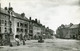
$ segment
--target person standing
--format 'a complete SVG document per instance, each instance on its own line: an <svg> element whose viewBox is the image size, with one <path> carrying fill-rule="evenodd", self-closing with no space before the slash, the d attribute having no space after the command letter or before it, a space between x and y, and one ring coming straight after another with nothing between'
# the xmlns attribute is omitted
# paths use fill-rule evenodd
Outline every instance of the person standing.
<svg viewBox="0 0 80 51"><path fill-rule="evenodd" d="M15 41L17 42L17 46L21 45L20 44L20 41L18 35L15 36Z"/></svg>
<svg viewBox="0 0 80 51"><path fill-rule="evenodd" d="M23 45L25 45L25 35L23 38Z"/></svg>

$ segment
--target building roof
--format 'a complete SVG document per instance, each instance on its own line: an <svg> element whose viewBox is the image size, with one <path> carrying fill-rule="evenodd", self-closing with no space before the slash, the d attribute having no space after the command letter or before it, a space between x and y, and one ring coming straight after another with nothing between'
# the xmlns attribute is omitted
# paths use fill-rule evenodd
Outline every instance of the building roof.
<svg viewBox="0 0 80 51"><path fill-rule="evenodd" d="M6 14L8 14L8 11L2 8L0 8L0 12Z"/></svg>
<svg viewBox="0 0 80 51"><path fill-rule="evenodd" d="M69 28L71 26L69 25L65 25L64 24L65 28Z"/></svg>
<svg viewBox="0 0 80 51"><path fill-rule="evenodd" d="M80 25L78 24L74 24L72 25L63 25L58 27L58 29L64 28L68 29L79 28Z"/></svg>
<svg viewBox="0 0 80 51"><path fill-rule="evenodd" d="M13 15L14 17L26 20L28 20L28 18L26 17L22 17L21 14L14 12Z"/></svg>
<svg viewBox="0 0 80 51"><path fill-rule="evenodd" d="M22 18L24 17L20 16L22 15L13 11L13 17L22 19L27 20L29 19L26 17ZM2 7L0 11L0 12L5 14L9 15L8 10L3 9Z"/></svg>
<svg viewBox="0 0 80 51"><path fill-rule="evenodd" d="M75 24L70 27L71 28L78 28L80 26L77 24Z"/></svg>
<svg viewBox="0 0 80 51"><path fill-rule="evenodd" d="M59 26L59 28L70 28L70 25L65 25L61 24L63 25Z"/></svg>

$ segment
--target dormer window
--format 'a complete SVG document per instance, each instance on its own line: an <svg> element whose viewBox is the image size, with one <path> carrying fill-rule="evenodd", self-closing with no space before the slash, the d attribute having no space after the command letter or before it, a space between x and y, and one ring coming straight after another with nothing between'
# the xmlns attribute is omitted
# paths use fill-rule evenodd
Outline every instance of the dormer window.
<svg viewBox="0 0 80 51"><path fill-rule="evenodd" d="M62 28L66 27L62 24L61 27Z"/></svg>
<svg viewBox="0 0 80 51"><path fill-rule="evenodd" d="M3 8L6 10L7 10L7 7Z"/></svg>
<svg viewBox="0 0 80 51"><path fill-rule="evenodd" d="M21 13L21 17L25 17L25 13Z"/></svg>
<svg viewBox="0 0 80 51"><path fill-rule="evenodd" d="M12 11L14 9L11 7L10 6L9 11Z"/></svg>

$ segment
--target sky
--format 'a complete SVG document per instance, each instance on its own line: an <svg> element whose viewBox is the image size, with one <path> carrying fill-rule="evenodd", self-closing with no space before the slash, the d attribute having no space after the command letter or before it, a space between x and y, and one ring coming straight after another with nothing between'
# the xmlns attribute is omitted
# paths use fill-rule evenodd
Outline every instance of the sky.
<svg viewBox="0 0 80 51"><path fill-rule="evenodd" d="M1 4L2 9L3 8L7 6L8 8L9 6L9 1L11 3L11 7L12 6L14 11L18 13L23 13L24 12L27 18L32 17L32 19L38 18L36 19L40 20L41 23L47 27L48 27L53 30L56 31L57 27L58 27L62 24L65 24L63 25L67 24L67 25L71 23L75 24L79 24L80 22L80 0L0 0Z"/></svg>

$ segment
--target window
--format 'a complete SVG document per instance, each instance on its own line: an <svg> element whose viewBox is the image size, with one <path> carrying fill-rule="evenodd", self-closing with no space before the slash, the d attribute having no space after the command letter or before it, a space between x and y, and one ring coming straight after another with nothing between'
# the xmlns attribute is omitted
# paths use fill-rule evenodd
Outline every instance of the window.
<svg viewBox="0 0 80 51"><path fill-rule="evenodd" d="M28 29L25 29L25 33L27 30Z"/></svg>
<svg viewBox="0 0 80 51"><path fill-rule="evenodd" d="M26 29L28 26L26 23L25 25Z"/></svg>
<svg viewBox="0 0 80 51"><path fill-rule="evenodd" d="M20 23L20 26L23 27L23 25L24 24Z"/></svg>
<svg viewBox="0 0 80 51"><path fill-rule="evenodd" d="M27 29L25 29L25 33L27 33Z"/></svg>
<svg viewBox="0 0 80 51"><path fill-rule="evenodd" d="M7 21L5 19L5 27L7 25Z"/></svg>
<svg viewBox="0 0 80 51"><path fill-rule="evenodd" d="M6 19L6 16L5 17Z"/></svg>
<svg viewBox="0 0 80 51"><path fill-rule="evenodd" d="M7 32L7 28L5 26L5 32Z"/></svg>
<svg viewBox="0 0 80 51"><path fill-rule="evenodd" d="M0 33L1 31L1 26L0 28Z"/></svg>
<svg viewBox="0 0 80 51"><path fill-rule="evenodd" d="M17 32L19 32L19 28L17 28Z"/></svg>
<svg viewBox="0 0 80 51"><path fill-rule="evenodd" d="M21 32L23 32L23 29L21 29Z"/></svg>
<svg viewBox="0 0 80 51"><path fill-rule="evenodd" d="M33 29L33 26L31 25L28 26L30 27L28 28Z"/></svg>
<svg viewBox="0 0 80 51"><path fill-rule="evenodd" d="M19 27L19 22L17 22L17 27Z"/></svg>
<svg viewBox="0 0 80 51"><path fill-rule="evenodd" d="M31 33L33 33L33 31L31 30L28 31Z"/></svg>
<svg viewBox="0 0 80 51"><path fill-rule="evenodd" d="M0 21L0 26L1 24L1 19Z"/></svg>
<svg viewBox="0 0 80 51"><path fill-rule="evenodd" d="M1 23L4 24L4 20L1 20Z"/></svg>
<svg viewBox="0 0 80 51"><path fill-rule="evenodd" d="M24 25L25 29L27 25L25 23Z"/></svg>

